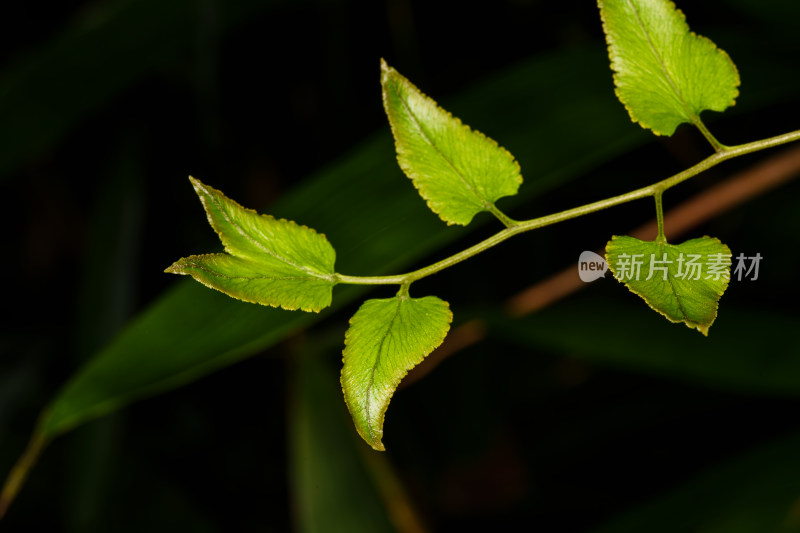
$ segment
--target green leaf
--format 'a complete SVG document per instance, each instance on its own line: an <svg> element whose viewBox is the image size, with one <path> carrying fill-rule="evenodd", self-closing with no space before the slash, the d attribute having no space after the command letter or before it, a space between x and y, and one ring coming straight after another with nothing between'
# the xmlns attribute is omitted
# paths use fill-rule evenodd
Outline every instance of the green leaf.
<svg viewBox="0 0 800 533"><path fill-rule="evenodd" d="M283 219L279 220L243 207L226 197L219 191L205 185L198 180L190 179L207 213L209 222L219 235L227 254L212 254L191 256L181 259L169 267L165 272L189 275L201 283L240 300L292 310L318 311L330 305L334 280L335 251L324 236L311 229Z"/></svg>
<svg viewBox="0 0 800 533"><path fill-rule="evenodd" d="M432 296L416 299L400 295L389 299L374 299L366 301L351 319L349 328L346 334L341 381L346 403L359 433L365 441L377 450L385 450L382 441L384 416L390 400L397 386L409 370L418 364L443 341L449 329L452 318L448 303Z"/></svg>
<svg viewBox="0 0 800 533"><path fill-rule="evenodd" d="M473 130L439 106L399 73L382 61L383 103L393 132L399 165L434 212L449 224L467 225L478 212L490 211L503 220L503 216L493 204L498 198L516 194L522 181L519 165L509 152L481 133Z"/></svg>
<svg viewBox="0 0 800 533"><path fill-rule="evenodd" d="M696 328L705 335L716 318L719 299L727 287L730 275L731 253L728 247L715 238L705 237L689 240L677 246L658 241L644 241L628 236L614 236L606 247L606 260L615 277L647 302L650 307L673 322L683 322L691 328Z"/></svg>
<svg viewBox="0 0 800 533"><path fill-rule="evenodd" d="M679 124L688 122L699 125L699 113L705 110L722 111L735 103L740 81L737 69L728 55L708 39L690 32L683 13L669 0L597 0L607 40L617 96L627 109L632 120L660 135L672 135Z"/></svg>
<svg viewBox="0 0 800 533"><path fill-rule="evenodd" d="M246 305L194 283L178 283L132 320L122 332L74 374L49 403L36 434L49 440L89 420L116 411L140 399L178 388L262 351L318 321L320 314L286 313L277 309ZM503 132L510 146L516 147L539 177L511 201L528 200L566 183L646 139L637 131L631 130L602 91L604 72L601 49L578 48L537 58L478 84L453 101L451 108L468 112ZM332 165L289 190L270 208L277 215L300 218L315 227L323 227L338 245L339 270L376 274L398 272L466 234L441 227L406 184L397 177L389 132L379 134ZM366 291L365 287L342 286L332 307L342 307ZM598 120L575 132L573 122L590 112ZM484 222L480 220L463 231L470 232ZM537 102L548 100L553 104L543 109ZM342 217L342 206L347 205L348 217Z"/></svg>

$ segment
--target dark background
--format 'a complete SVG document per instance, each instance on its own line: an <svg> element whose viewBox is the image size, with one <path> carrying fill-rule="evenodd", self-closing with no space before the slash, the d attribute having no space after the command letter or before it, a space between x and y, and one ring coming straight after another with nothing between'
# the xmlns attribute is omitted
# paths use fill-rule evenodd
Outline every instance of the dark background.
<svg viewBox="0 0 800 533"><path fill-rule="evenodd" d="M0 469L5 473L24 446L40 410L75 370L134 316L178 280L162 271L177 258L218 246L186 178L194 175L247 206L267 210L281 195L377 133L388 131L380 100L379 61L382 57L440 102L531 57L604 43L594 3L511 0L478 4L411 1L110 1L8 4L0 21L0 170L3 186L5 313L0 348ZM584 532L690 481L701 472L797 429L797 395L735 390L593 362L558 347L531 349L505 336L490 334L489 339L454 356L427 378L397 395L387 418L389 457L421 517L434 531L535 526L539 531ZM187 386L138 404L56 441L46 452L2 526L9 531L287 531L301 523L287 459L288 379L293 340ZM791 2L771 2L769 7L734 0L681 4L693 29L712 38L736 60L743 77L741 109L709 120L722 142L744 142L800 128L798 79L754 80L746 76L763 55L796 67L799 47ZM573 262L580 250L601 246L612 232L624 232L653 216L650 206L635 204L519 239L419 286L450 301L456 313L499 308L504 299ZM797 183L791 183L694 231L718 236L734 250L765 256L761 281L732 285L720 308L763 309L796 319L798 246ZM682 127L673 139L650 139L528 208L517 206L510 215L527 218L619 193L668 176L709 154L700 136ZM607 279L569 301L604 314L602 301L653 314L615 283ZM677 202L759 159L755 155L669 193L668 204ZM305 336L341 338L352 305L306 332ZM325 355L324 387L338 387L338 347ZM471 234L440 253L460 250L480 237ZM524 267L512 265L534 250L538 260ZM586 327L576 320L574 336L589 335ZM488 132L503 145L503 131ZM614 99L609 70L607 98Z"/></svg>

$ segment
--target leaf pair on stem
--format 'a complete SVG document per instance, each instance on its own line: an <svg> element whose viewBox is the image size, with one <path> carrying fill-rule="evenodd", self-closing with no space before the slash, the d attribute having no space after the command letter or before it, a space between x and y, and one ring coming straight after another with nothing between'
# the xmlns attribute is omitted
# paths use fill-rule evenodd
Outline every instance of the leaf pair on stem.
<svg viewBox="0 0 800 533"><path fill-rule="evenodd" d="M728 55L711 41L690 31L683 14L669 0L599 0L599 8L607 41L617 96L627 109L632 120L659 135L672 135L679 124L688 123L695 125L718 153L725 148L710 133L700 119L699 114L705 110L722 111L735 103L740 82L738 71ZM616 278L641 297L655 310L674 322L683 322L706 335L716 317L718 302L728 284L731 251L717 239L703 237L675 246L667 244L663 229L662 190L655 193L659 235L655 242L645 242L629 237L614 237L606 247L607 260ZM629 258L642 257L649 277L624 277L619 270L620 260L624 255ZM681 259L688 256L704 258L695 268L699 271L687 279ZM711 265L707 258L719 258L724 269L717 273L699 273L701 267ZM651 276L655 261L660 261L663 275Z"/></svg>

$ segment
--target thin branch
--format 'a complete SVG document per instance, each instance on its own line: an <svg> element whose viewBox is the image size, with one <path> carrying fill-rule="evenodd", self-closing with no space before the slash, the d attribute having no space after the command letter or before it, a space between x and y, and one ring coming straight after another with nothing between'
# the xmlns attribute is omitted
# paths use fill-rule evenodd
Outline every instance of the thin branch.
<svg viewBox="0 0 800 533"><path fill-rule="evenodd" d="M470 247L440 261L415 271L399 275L362 277L337 274L333 278L337 283L378 285L383 284L408 284L450 267L493 247L502 242L518 234L572 219L636 200L659 195L665 191L729 159L795 141L800 139L800 130L789 133L741 145L726 147L689 168L672 176L642 188L620 195L556 213L524 221L514 222L505 229Z"/></svg>
<svg viewBox="0 0 800 533"><path fill-rule="evenodd" d="M705 222L781 185L800 177L800 147L784 151L700 193L667 212L664 218L665 232L673 238L677 238ZM580 280L574 265L564 269L518 293L506 301L505 309L510 318L522 317L540 310L589 285ZM419 365L410 371L401 383L401 388L411 385L429 373L449 357L483 340L487 333L486 323L479 319L473 319L453 329L440 347L432 353ZM630 232L632 236L645 240L653 240L658 234L658 222L654 219Z"/></svg>

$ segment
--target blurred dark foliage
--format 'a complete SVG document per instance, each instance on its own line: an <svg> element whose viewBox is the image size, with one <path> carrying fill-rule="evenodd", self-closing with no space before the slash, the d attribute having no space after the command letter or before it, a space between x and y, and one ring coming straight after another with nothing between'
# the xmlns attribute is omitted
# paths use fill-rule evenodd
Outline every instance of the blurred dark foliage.
<svg viewBox="0 0 800 533"><path fill-rule="evenodd" d="M41 408L81 363L176 280L161 271L179 257L218 246L186 178L191 173L248 206L266 210L285 191L387 125L381 105L378 77L381 56L439 101L530 56L603 40L593 2L513 0L473 4L408 0L346 1L196 0L192 2L142 2L136 16L169 22L158 49L141 51L159 59L138 57L135 44L121 57L106 57L92 76L67 70L50 75L44 93L72 90L62 98L65 116L26 124L41 141L35 150L7 152L3 162L6 304L0 348L0 473L5 473L22 450ZM492 338L453 357L431 376L402 392L388 413L387 436L390 457L423 519L436 531L525 527L557 532L586 532L629 508L680 485L708 467L796 428L797 399L736 393L591 364L558 350L534 352L503 339ZM287 371L296 339L185 387L140 403L59 439L48 449L1 528L6 531L285 531L293 528L286 430ZM648 206L634 206L548 230L526 242L502 247L420 285L460 306L499 306L502 299L566 265L586 246L634 226L652 216ZM8 73L0 97L72 28L102 26L108 13L137 2L10 2L0 18L0 60ZM749 252L782 254L781 274L756 287L742 286L738 304L792 311L799 291L793 275L800 253L784 249L788 230L764 238L764 227L746 224L760 216L797 232L796 183L702 228ZM705 153L701 138L683 128L674 139L654 141L600 171L639 184L680 170ZM786 42L797 37L786 28L753 19L744 1L682 5L697 32L713 28L728 36L744 31ZM741 142L800 127L797 98L719 121L720 139ZM536 204L549 212L606 196L605 181L585 180ZM511 264L534 247L545 251L530 272L519 268L489 283L476 285L473 275ZM609 283L582 297L620 299L636 306L623 288ZM326 328L344 331L346 312L301 335L313 338ZM693 182L669 197L674 203L703 187ZM338 353L329 357L330 381L338 382ZM16 108L12 101L0 116L0 128ZM76 89L73 76L87 81ZM71 119L70 105L82 111Z"/></svg>

